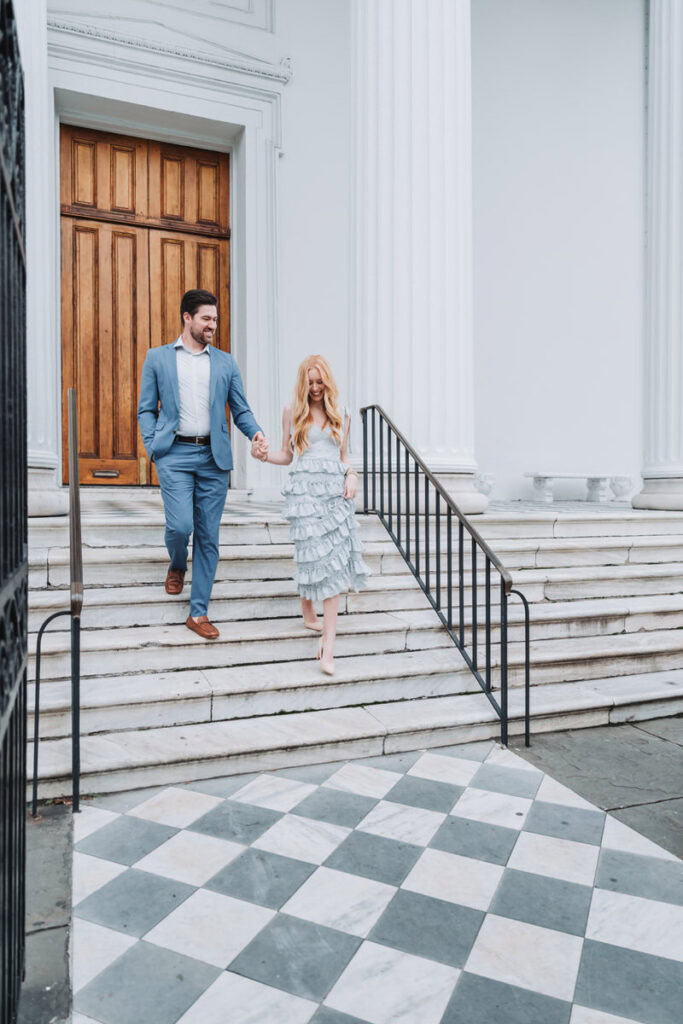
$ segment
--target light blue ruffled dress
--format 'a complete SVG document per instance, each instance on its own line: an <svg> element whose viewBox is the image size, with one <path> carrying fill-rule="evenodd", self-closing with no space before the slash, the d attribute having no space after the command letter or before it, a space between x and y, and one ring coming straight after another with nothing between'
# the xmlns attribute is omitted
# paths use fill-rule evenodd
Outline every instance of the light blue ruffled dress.
<svg viewBox="0 0 683 1024"><path fill-rule="evenodd" d="M340 448L331 435L331 428L314 425L309 430L309 447L300 455L295 455L287 482L282 491L285 501L283 516L289 522L291 538L294 542L296 569L294 579L299 596L315 601L320 601L351 590L358 591L364 587L370 572L362 556L362 545L355 516L355 501L343 498L345 483L345 467L341 460Z"/></svg>

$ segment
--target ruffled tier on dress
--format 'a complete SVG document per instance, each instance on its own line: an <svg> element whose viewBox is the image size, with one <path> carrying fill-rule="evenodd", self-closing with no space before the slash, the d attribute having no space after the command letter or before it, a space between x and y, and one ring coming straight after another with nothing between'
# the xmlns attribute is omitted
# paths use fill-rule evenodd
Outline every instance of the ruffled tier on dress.
<svg viewBox="0 0 683 1024"><path fill-rule="evenodd" d="M296 569L294 578L298 593L303 597L315 601L321 601L349 590L357 591L363 588L371 572L362 557L362 547L355 515L355 502L343 497L345 482L344 467L339 459L316 458L305 452L294 465L282 492L285 498L284 515L290 526L290 534L295 546Z"/></svg>

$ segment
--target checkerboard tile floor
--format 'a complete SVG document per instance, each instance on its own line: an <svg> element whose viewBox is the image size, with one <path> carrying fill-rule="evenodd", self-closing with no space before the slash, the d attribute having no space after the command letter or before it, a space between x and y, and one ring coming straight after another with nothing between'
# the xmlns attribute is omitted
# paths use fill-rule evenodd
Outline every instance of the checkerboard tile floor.
<svg viewBox="0 0 683 1024"><path fill-rule="evenodd" d="M92 799L75 819L73 967L75 1024L492 1024L680 1024L683 987L683 863L506 750L488 743L227 778Z"/></svg>

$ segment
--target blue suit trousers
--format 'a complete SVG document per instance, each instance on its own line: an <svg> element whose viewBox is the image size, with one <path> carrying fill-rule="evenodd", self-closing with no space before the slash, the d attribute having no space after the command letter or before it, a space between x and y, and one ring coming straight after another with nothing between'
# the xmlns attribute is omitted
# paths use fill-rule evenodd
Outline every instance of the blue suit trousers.
<svg viewBox="0 0 683 1024"><path fill-rule="evenodd" d="M210 446L175 441L167 453L155 460L164 505L166 522L165 540L173 568L185 571L187 567L188 542L194 532L192 554L192 577L190 614L195 617L207 614L219 556L219 529L229 484L229 471L220 470L214 460Z"/></svg>

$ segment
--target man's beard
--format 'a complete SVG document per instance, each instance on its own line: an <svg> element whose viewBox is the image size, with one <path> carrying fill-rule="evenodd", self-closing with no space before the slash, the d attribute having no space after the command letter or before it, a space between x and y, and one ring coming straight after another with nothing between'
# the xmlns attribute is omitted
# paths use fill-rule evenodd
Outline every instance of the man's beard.
<svg viewBox="0 0 683 1024"><path fill-rule="evenodd" d="M206 344L210 342L213 336L213 331L210 336L211 337L205 338L203 328L195 329L190 325L190 333L194 341L200 344Z"/></svg>

